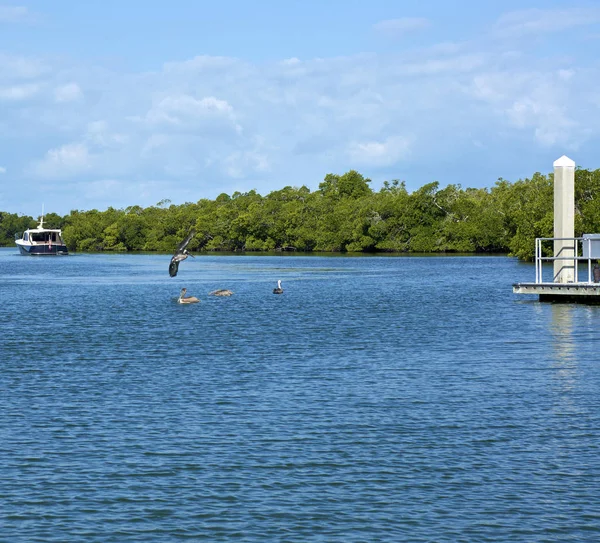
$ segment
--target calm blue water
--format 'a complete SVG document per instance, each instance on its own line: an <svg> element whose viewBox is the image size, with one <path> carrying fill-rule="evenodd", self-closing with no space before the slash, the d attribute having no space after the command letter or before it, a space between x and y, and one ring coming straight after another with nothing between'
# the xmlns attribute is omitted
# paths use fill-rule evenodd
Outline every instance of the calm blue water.
<svg viewBox="0 0 600 543"><path fill-rule="evenodd" d="M182 262L177 278L168 277L169 255L76 255L54 258L20 257L14 248L0 250L0 540L8 542L172 542L176 541L289 542L559 542L600 541L600 307L546 304L512 294L512 282L534 280L534 267L506 257L424 257L202 256ZM182 285L202 303L183 307L174 301ZM207 296L215 288L233 289L231 299ZM271 294L280 278L285 294Z"/></svg>

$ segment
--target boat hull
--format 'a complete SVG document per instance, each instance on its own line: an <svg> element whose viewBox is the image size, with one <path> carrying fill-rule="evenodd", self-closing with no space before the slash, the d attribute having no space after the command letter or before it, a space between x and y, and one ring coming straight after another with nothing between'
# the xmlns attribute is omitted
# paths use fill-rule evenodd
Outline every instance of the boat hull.
<svg viewBox="0 0 600 543"><path fill-rule="evenodd" d="M17 244L22 255L37 256L42 256L46 255L51 256L68 255L68 248L64 245L59 245L55 244L51 245L43 244L31 245Z"/></svg>

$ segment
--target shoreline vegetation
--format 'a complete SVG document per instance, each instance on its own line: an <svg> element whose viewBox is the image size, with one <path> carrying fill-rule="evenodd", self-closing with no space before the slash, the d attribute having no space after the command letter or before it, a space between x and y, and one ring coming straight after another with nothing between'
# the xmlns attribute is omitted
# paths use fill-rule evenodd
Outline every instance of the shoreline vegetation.
<svg viewBox="0 0 600 543"><path fill-rule="evenodd" d="M530 261L534 255L535 237L553 237L553 174L535 173L532 177L512 183L500 178L492 188L465 188L451 184L441 189L438 182L429 183L409 194L403 180L386 181L378 192L369 187L371 180L352 170L342 175L327 174L317 190L287 186L263 196L253 190L243 193L221 194L214 199L176 205L165 199L151 207L130 206L124 209L90 210L74 210L64 217L51 212L44 216L44 227L61 229L69 250L78 252L133 251L170 253L193 227L198 232L187 248L192 252L217 252L382 253L503 253ZM575 237L586 233L600 233L600 169L592 170L577 168L575 174ZM13 246L15 234L36 226L38 221L30 217L0 211L0 246Z"/></svg>

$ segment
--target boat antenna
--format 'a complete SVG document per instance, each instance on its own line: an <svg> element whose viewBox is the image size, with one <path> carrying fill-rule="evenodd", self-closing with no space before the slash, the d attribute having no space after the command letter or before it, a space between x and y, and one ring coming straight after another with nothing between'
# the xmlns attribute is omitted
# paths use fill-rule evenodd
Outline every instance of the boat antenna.
<svg viewBox="0 0 600 543"><path fill-rule="evenodd" d="M44 216L44 204L42 204L42 214L40 220L40 224L39 222L38 229L39 229L43 228Z"/></svg>

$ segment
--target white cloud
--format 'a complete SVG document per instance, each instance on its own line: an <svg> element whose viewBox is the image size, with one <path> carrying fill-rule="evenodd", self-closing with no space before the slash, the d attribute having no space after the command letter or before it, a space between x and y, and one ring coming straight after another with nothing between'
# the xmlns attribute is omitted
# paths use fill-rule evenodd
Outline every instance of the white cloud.
<svg viewBox="0 0 600 543"><path fill-rule="evenodd" d="M40 86L36 84L27 84L23 85L15 85L7 87L0 87L0 100L13 101L20 101L29 99L36 95L40 91Z"/></svg>
<svg viewBox="0 0 600 543"><path fill-rule="evenodd" d="M229 57L201 55L185 61L169 62L164 64L164 73L203 73L209 71L223 71L229 69L238 63L237 59Z"/></svg>
<svg viewBox="0 0 600 543"><path fill-rule="evenodd" d="M152 125L168 125L176 129L193 126L206 126L212 123L220 125L224 123L231 126L239 133L242 129L235 121L235 116L233 108L227 101L210 96L197 99L188 95L171 95L161 99L146 113L146 120Z"/></svg>
<svg viewBox="0 0 600 543"><path fill-rule="evenodd" d="M19 22L26 21L30 17L30 13L26 7L22 6L0 6L0 23L4 22L9 23Z"/></svg>
<svg viewBox="0 0 600 543"><path fill-rule="evenodd" d="M469 178L453 179L447 166L458 157L481 162L470 169L481 184L490 180L479 174L481 164L491 169L507 147L523 149L519 159L526 175L539 169L531 157L560 153L569 148L595 148L600 138L600 95L597 90L600 68L583 57L555 58L550 47L540 59L537 48L519 48L519 40L498 40L487 34L459 43L430 43L423 47L395 48L395 52L362 54L327 58L288 58L252 63L235 58L202 56L179 62L168 62L157 72L125 73L65 59L0 56L0 134L18 134L25 157L19 164L10 164L11 177L19 171L59 186L69 179L73 201L80 197L87 206L133 204L142 181L151 206L163 198L192 201L232 189L270 191L287 184L316 187L327 171L341 173L353 167L376 181L401 176L418 187L435 176L442 182L470 183ZM521 21L514 15L501 20L507 29ZM501 169L491 180L511 174ZM89 184L98 192L85 191Z"/></svg>
<svg viewBox="0 0 600 543"><path fill-rule="evenodd" d="M425 29L431 26L431 22L427 18L411 17L403 17L401 18L384 20L373 25L374 30L379 33L385 34L389 36L399 36L407 33Z"/></svg>
<svg viewBox="0 0 600 543"><path fill-rule="evenodd" d="M498 116L505 118L508 124L521 131L528 131L539 145L543 147L561 146L575 148L591 134L577 113L577 108L571 106L577 102L569 98L572 91L572 85L576 85L574 79L576 75L574 70L559 70L546 72L532 71L515 75L504 72L483 74L473 79L472 93L475 97L491 105Z"/></svg>
<svg viewBox="0 0 600 543"><path fill-rule="evenodd" d="M230 154L224 161L224 172L230 177L237 179L244 178L257 173L269 171L270 167L269 160L265 154L255 151L237 151Z"/></svg>
<svg viewBox="0 0 600 543"><path fill-rule="evenodd" d="M470 92L477 98L493 103L500 101L505 97L505 92L504 87L506 82L506 74L491 74L487 73L474 76L471 84L471 88Z"/></svg>
<svg viewBox="0 0 600 543"><path fill-rule="evenodd" d="M571 134L578 125L568 117L563 107L548 101L527 97L517 101L506 111L511 122L518 128L533 128L535 138L542 146L553 146L559 144L565 146L573 146L573 138Z"/></svg>
<svg viewBox="0 0 600 543"><path fill-rule="evenodd" d="M105 209L110 206L124 208L133 205L140 205L144 207L154 205L164 198L172 199L173 202L196 201L197 197L194 191L175 185L171 181L147 179L142 181L127 179L127 180L111 178L97 178L99 179L82 181L74 180L64 185L64 192L61 196L64 200L68 201L71 209ZM119 195L117 201L114 195Z"/></svg>
<svg viewBox="0 0 600 543"><path fill-rule="evenodd" d="M51 71L51 66L49 62L34 58L6 54L0 52L0 80L29 79L38 77Z"/></svg>
<svg viewBox="0 0 600 543"><path fill-rule="evenodd" d="M161 147L165 147L170 141L170 137L164 134L156 133L150 135L146 140L141 150L141 156L145 158L149 157L155 152L159 151Z"/></svg>
<svg viewBox="0 0 600 543"><path fill-rule="evenodd" d="M571 79L575 74L575 70L569 69L562 69L557 71L557 73L560 79L567 81Z"/></svg>
<svg viewBox="0 0 600 543"><path fill-rule="evenodd" d="M507 37L524 36L532 34L538 34L563 31L576 27L590 25L600 22L600 8L584 8L574 7L565 9L528 9L515 11L504 14L498 20L495 26L496 33Z"/></svg>
<svg viewBox="0 0 600 543"><path fill-rule="evenodd" d="M71 102L79 100L84 96L78 84L72 82L67 84L59 86L54 89L54 93L55 101L59 103L67 102Z"/></svg>
<svg viewBox="0 0 600 543"><path fill-rule="evenodd" d="M397 136L392 136L382 141L353 142L349 144L347 151L351 162L363 166L388 166L397 163L408 156L410 149L410 139Z"/></svg>
<svg viewBox="0 0 600 543"><path fill-rule="evenodd" d="M88 171L92 166L92 158L86 145L82 143L69 143L53 149L49 150L43 160L35 162L29 170L30 173L40 178L52 179L70 177Z"/></svg>
<svg viewBox="0 0 600 543"><path fill-rule="evenodd" d="M0 165L0 174L5 174L7 170L6 169L5 167L1 167Z"/></svg>
<svg viewBox="0 0 600 543"><path fill-rule="evenodd" d="M447 58L435 58L426 60L422 62L410 62L401 64L396 68L398 72L408 75L436 75L444 73L454 73L471 72L483 66L485 62L485 55L477 53L475 54L468 54Z"/></svg>
<svg viewBox="0 0 600 543"><path fill-rule="evenodd" d="M114 132L107 121L103 120L99 120L88 123L86 133L84 138L86 142L92 146L99 148L113 148L125 145L129 140L129 136L125 134Z"/></svg>
<svg viewBox="0 0 600 543"><path fill-rule="evenodd" d="M433 55L452 55L459 54L464 48L465 50L465 45L463 44L452 42L443 42L439 43L436 43L430 46L426 47L424 51L428 54Z"/></svg>

